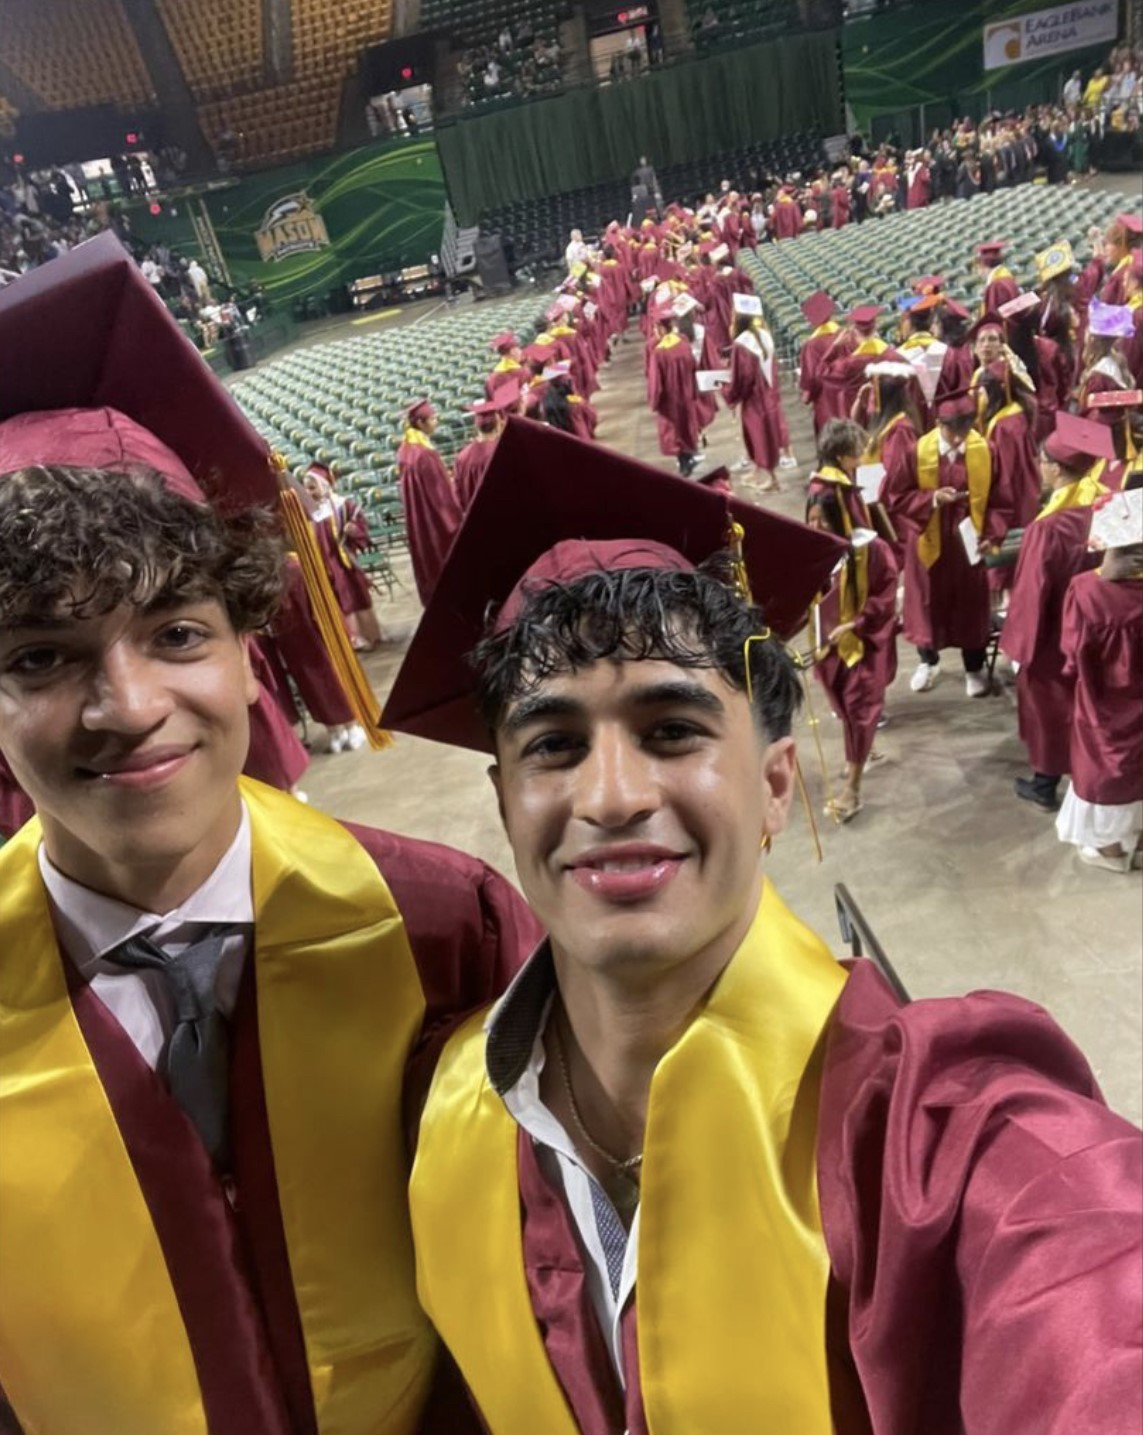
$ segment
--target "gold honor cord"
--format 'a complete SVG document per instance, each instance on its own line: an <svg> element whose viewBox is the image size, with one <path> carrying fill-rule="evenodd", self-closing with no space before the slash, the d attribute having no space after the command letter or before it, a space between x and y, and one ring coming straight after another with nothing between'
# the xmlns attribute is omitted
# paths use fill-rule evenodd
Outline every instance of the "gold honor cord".
<svg viewBox="0 0 1143 1435"><path fill-rule="evenodd" d="M310 521L296 492L284 485L280 493L281 507L286 534L297 555L320 635L336 671L355 719L362 727L372 748L381 749L392 745L393 738L380 725L380 703L372 689L351 643ZM284 460L275 454L273 461L280 471L285 468Z"/></svg>

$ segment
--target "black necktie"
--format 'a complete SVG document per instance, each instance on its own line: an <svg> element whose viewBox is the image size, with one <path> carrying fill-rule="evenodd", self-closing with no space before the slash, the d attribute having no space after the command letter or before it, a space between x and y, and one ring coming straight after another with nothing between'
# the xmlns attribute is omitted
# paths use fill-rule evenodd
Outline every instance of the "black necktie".
<svg viewBox="0 0 1143 1435"><path fill-rule="evenodd" d="M170 1092L193 1122L217 1168L224 1169L228 1153L228 1034L226 1020L215 1004L215 981L226 938L244 930L238 925L222 924L204 927L202 935L175 957L145 936L133 936L105 955L106 962L132 969L152 969L162 971L175 1004L176 1022L167 1046L166 1073Z"/></svg>

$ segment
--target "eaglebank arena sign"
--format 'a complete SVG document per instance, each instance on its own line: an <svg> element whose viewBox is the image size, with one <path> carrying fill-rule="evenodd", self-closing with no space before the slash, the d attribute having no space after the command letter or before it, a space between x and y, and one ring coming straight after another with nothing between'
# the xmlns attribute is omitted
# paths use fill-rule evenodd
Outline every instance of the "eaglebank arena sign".
<svg viewBox="0 0 1143 1435"><path fill-rule="evenodd" d="M283 198L269 207L255 236L260 256L263 262L277 261L292 255L328 247L330 242L324 219L317 211L312 202L303 192Z"/></svg>
<svg viewBox="0 0 1143 1435"><path fill-rule="evenodd" d="M983 32L984 70L990 70L1034 59L1049 59L1056 54L1116 40L1118 27L1118 0L1092 0L1092 3L1067 4L1014 16L985 25Z"/></svg>

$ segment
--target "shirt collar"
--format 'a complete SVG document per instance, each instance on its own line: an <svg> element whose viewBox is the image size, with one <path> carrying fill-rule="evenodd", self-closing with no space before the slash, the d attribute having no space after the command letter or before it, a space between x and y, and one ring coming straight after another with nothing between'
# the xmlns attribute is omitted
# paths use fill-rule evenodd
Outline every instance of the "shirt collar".
<svg viewBox="0 0 1143 1435"><path fill-rule="evenodd" d="M133 935L171 933L190 924L240 924L254 926L250 817L243 803L239 829L229 849L202 885L176 908L165 914L149 913L81 885L55 868L41 843L38 852L39 869L47 892L58 936L64 951L81 973L95 966L103 955Z"/></svg>
<svg viewBox="0 0 1143 1435"><path fill-rule="evenodd" d="M515 1086L527 1068L539 1033L542 1029L556 985L554 962L549 942L545 939L516 975L502 997L492 1009L485 1023L486 1040L486 1067L490 1083L501 1096Z"/></svg>
<svg viewBox="0 0 1143 1435"><path fill-rule="evenodd" d="M955 458L963 455L965 451L966 441L956 445L949 444L942 433L938 432L938 439L939 453L942 458L947 457L951 457Z"/></svg>

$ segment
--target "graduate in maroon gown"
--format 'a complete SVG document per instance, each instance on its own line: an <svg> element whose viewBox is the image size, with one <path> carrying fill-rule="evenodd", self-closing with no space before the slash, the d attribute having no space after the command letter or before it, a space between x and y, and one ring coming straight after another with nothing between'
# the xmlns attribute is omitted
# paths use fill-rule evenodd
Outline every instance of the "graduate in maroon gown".
<svg viewBox="0 0 1143 1435"><path fill-rule="evenodd" d="M1116 306L1126 304L1129 295L1128 282L1131 263L1143 243L1143 218L1138 214L1127 212L1118 215L1108 228L1104 237L1103 254L1107 276L1100 290L1099 296L1103 303Z"/></svg>
<svg viewBox="0 0 1143 1435"><path fill-rule="evenodd" d="M833 229L840 229L849 222L852 205L852 192L847 175L835 176L830 192L831 202L831 225Z"/></svg>
<svg viewBox="0 0 1143 1435"><path fill-rule="evenodd" d="M831 417L850 418L864 382L868 365L883 355L888 346L876 333L877 320L885 310L879 305L862 305L854 309L847 317L847 326L834 340L823 356L820 371L823 411L828 407Z"/></svg>
<svg viewBox="0 0 1143 1435"><path fill-rule="evenodd" d="M1007 246L1006 241L990 241L976 245L975 253L978 269L984 280L981 303L981 315L997 313L1001 306L1019 295L1019 284L1008 267L1001 262Z"/></svg>
<svg viewBox="0 0 1143 1435"><path fill-rule="evenodd" d="M818 464L807 481L806 496L808 504L831 495L839 511L842 528L841 537L848 539L859 529L871 529L873 525L868 506L856 481L857 468L868 455L868 437L862 427L851 420L833 420L828 422L818 439Z"/></svg>
<svg viewBox="0 0 1143 1435"><path fill-rule="evenodd" d="M313 505L310 516L315 528L330 580L355 650L370 652L382 642L382 634L373 606L373 592L366 575L357 562L357 555L374 547L364 512L356 501L336 494L332 473L323 464L311 464L305 474L304 483Z"/></svg>
<svg viewBox="0 0 1143 1435"><path fill-rule="evenodd" d="M675 458L681 475L688 476L694 469L701 444L701 433L696 382L697 365L691 347L678 332L678 322L672 310L661 308L655 315L657 340L651 353L648 371L648 403L657 420L660 452Z"/></svg>
<svg viewBox="0 0 1143 1435"><path fill-rule="evenodd" d="M794 186L785 184L780 187L773 204L770 216L771 231L775 240L782 240L796 237L801 234L804 226L803 214Z"/></svg>
<svg viewBox="0 0 1143 1435"><path fill-rule="evenodd" d="M485 394L487 399L491 400L502 385L521 384L523 377L523 363L522 350L519 340L515 334L510 332L503 332L492 339L489 346L498 356L497 363L485 380Z"/></svg>
<svg viewBox="0 0 1143 1435"><path fill-rule="evenodd" d="M456 498L462 512L467 509L491 460L495 445L504 424L507 410L514 408L519 400L519 389L514 385L503 385L498 390L495 400L471 405L469 411L474 417L476 433L474 438L459 451L455 458L453 473Z"/></svg>
<svg viewBox="0 0 1143 1435"><path fill-rule="evenodd" d="M984 669L990 626L989 592L984 563L971 564L958 527L967 517L981 546L998 541L1001 528L991 510L992 466L988 443L975 429L976 404L968 391L944 399L937 409L938 425L918 441L909 464L886 474L882 497L905 548L904 635L918 650L919 664L909 684L914 692L928 691L939 677L940 650L949 647L961 648L968 696L983 697L991 690Z"/></svg>
<svg viewBox="0 0 1143 1435"><path fill-rule="evenodd" d="M939 337L946 345L940 377L934 395L934 405L950 393L967 388L978 364L967 336L972 321L969 311L955 301L946 298L939 309L935 327Z"/></svg>
<svg viewBox="0 0 1143 1435"><path fill-rule="evenodd" d="M438 423L438 417L428 400L413 401L406 411L406 428L397 455L400 491L415 582L422 603L428 603L441 566L460 522L461 510L449 472L430 438Z"/></svg>
<svg viewBox="0 0 1143 1435"><path fill-rule="evenodd" d="M992 484L989 506L994 519L993 536L1000 543L1011 528L1026 528L1039 510L1042 480L1034 437L1035 398L1023 385L1015 381L1008 365L998 360L979 373L975 386L979 407L979 428L989 445L992 461Z"/></svg>
<svg viewBox="0 0 1143 1435"><path fill-rule="evenodd" d="M927 207L932 201L932 158L928 149L914 153L906 169L906 209L911 210Z"/></svg>
<svg viewBox="0 0 1143 1435"><path fill-rule="evenodd" d="M839 488L811 487L807 493L807 523L846 539L851 549L836 567L830 586L811 608L811 634L815 649L814 672L843 728L846 766L843 790L827 805L827 815L848 824L862 809L861 787L864 770L872 754L877 727L884 710L885 694L896 675L896 603L898 567L892 548L869 528L852 530L850 517L843 507Z"/></svg>
<svg viewBox="0 0 1143 1435"><path fill-rule="evenodd" d="M791 467L790 435L782 403L774 340L764 321L747 313L736 315L731 353L730 380L722 394L728 407L738 409L744 445L755 474L761 473L765 477L759 486L763 492L781 490L774 471L780 466Z"/></svg>
<svg viewBox="0 0 1143 1435"><path fill-rule="evenodd" d="M820 367L825 354L841 328L833 319L837 307L828 294L819 290L802 303L801 309L811 328L810 334L802 343L799 360L799 388L803 403L812 407L813 429L816 437L834 414L833 405L826 401L820 375Z"/></svg>
<svg viewBox="0 0 1143 1435"><path fill-rule="evenodd" d="M1082 369L1076 388L1078 411L1084 416L1089 416L1090 400L1094 395L1132 388L1133 378L1124 358L1123 345L1135 336L1134 312L1128 307L1107 305L1093 299L1089 311L1088 326L1083 352ZM1100 421L1108 420L1094 411L1090 416Z"/></svg>
<svg viewBox="0 0 1143 1435"><path fill-rule="evenodd" d="M1060 642L1064 599L1072 577L1098 561L1088 551L1091 500L1099 493L1094 483L1083 493L1085 476L1096 461L1114 452L1106 428L1065 413L1059 416L1055 433L1042 445L1041 470L1049 496L1048 507L1024 531L1000 640L1001 649L1019 666L1016 686L1019 733L1027 751L1032 775L1015 779L1016 795L1047 811L1055 811L1059 807L1058 787L1061 777L1069 770L1074 681L1065 674Z"/></svg>
<svg viewBox="0 0 1143 1435"><path fill-rule="evenodd" d="M598 420L594 407L575 391L569 364L559 363L544 370L542 377L546 389L538 412L544 423L585 440L593 440Z"/></svg>
<svg viewBox="0 0 1143 1435"><path fill-rule="evenodd" d="M437 1366L435 1339L417 1304L407 1205L408 1129L449 1026L501 989L538 930L506 882L460 853L337 822L260 783L240 779L255 688L247 640L271 616L280 578L281 541L263 512L283 491L268 450L110 233L12 283L0 297L0 348L27 361L5 376L0 414L0 751L38 813L0 852L0 1004L4 1012L0 1185L0 1421L7 1434L198 1430L213 1435L289 1435L334 1428L348 1435L443 1435L472 1428L462 1406L427 1405ZM306 521L289 493L280 512L303 539Z"/></svg>
<svg viewBox="0 0 1143 1435"><path fill-rule="evenodd" d="M1132 1435L1143 1415L1138 1375L1139 1133L1104 1107L1090 1069L1042 1009L1002 993L907 1003L865 959L843 965L783 904L766 869L796 786L789 726L800 688L783 637L844 549L834 538L548 430L510 423L396 681L384 717L393 727L491 754L499 804L525 892L549 933L508 995L449 1041L423 1115L410 1194L421 1299L459 1366L488 1429L500 1435L792 1431L853 1435L924 1430L927 1435ZM744 528L737 583L705 567L733 520Z"/></svg>
<svg viewBox="0 0 1143 1435"><path fill-rule="evenodd" d="M1058 815L1057 830L1062 841L1075 845L1086 864L1124 873L1143 864L1143 632L1143 477L1142 473L1128 481L1137 486L1099 499L1092 512L1091 539L1105 550L1099 569L1073 577L1064 604L1061 642L1066 674L1075 680L1075 699L1070 758L1071 783Z"/></svg>

